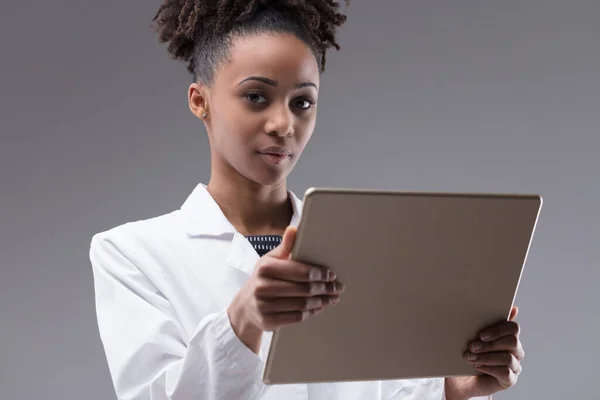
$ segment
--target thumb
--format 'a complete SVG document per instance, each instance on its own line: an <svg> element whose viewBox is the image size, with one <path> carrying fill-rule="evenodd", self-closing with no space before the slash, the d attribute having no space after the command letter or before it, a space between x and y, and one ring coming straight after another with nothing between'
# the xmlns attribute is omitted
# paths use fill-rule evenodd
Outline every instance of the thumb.
<svg viewBox="0 0 600 400"><path fill-rule="evenodd" d="M283 259L288 259L292 251L296 236L297 228L292 226L288 226L285 231L283 235L281 244L268 253L268 255L276 258Z"/></svg>
<svg viewBox="0 0 600 400"><path fill-rule="evenodd" d="M511 310L509 317L509 321L511 321L515 320L518 314L519 310L517 306L513 306L513 308Z"/></svg>

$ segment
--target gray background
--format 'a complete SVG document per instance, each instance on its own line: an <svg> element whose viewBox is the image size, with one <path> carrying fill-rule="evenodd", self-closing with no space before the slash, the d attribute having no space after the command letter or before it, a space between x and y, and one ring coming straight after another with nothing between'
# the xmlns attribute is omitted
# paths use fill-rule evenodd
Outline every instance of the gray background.
<svg viewBox="0 0 600 400"><path fill-rule="evenodd" d="M349 22L340 35L343 51L331 55L322 88L319 118L314 138L291 177L289 186L300 195L309 186L358 187L421 190L540 192L546 199L517 300L527 354L520 383L496 399L598 399L600 320L599 230L600 112L600 1L551 0L507 1L426 0L400 1L353 1ZM209 150L201 125L188 111L185 95L189 81L184 65L171 61L148 27L159 1L39 1L3 2L0 14L0 130L0 204L0 399L113 399L114 395L96 327L91 269L88 259L89 241L94 233L128 221L147 218L178 208L197 182L208 182Z"/></svg>

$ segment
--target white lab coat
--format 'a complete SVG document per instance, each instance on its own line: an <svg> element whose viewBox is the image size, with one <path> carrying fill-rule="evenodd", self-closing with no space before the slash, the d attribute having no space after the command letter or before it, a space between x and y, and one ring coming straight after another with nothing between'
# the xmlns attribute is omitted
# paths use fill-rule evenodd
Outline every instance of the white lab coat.
<svg viewBox="0 0 600 400"><path fill-rule="evenodd" d="M260 356L253 353L234 334L226 310L234 296L251 274L258 257L252 246L228 221L203 184L199 184L179 210L155 218L128 223L94 235L90 247L90 257L93 273L98 326L116 393L119 399L144 400L380 400L444 400L443 379L279 385L268 386L262 383L261 376L271 337L270 332L264 335ZM299 223L302 202L290 191L294 209L292 225Z"/></svg>

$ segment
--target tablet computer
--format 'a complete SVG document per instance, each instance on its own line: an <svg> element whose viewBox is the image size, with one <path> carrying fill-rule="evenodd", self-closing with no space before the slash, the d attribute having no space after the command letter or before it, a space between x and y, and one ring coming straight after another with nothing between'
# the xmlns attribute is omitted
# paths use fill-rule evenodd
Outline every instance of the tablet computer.
<svg viewBox="0 0 600 400"><path fill-rule="evenodd" d="M296 260L331 268L346 287L339 303L300 323L280 328L273 333L263 373L263 383L278 384L382 380L475 375L480 373L464 360L464 353L481 329L507 319L516 294L542 204L542 196L522 194L429 193L312 188L305 193L303 211L291 257Z"/></svg>

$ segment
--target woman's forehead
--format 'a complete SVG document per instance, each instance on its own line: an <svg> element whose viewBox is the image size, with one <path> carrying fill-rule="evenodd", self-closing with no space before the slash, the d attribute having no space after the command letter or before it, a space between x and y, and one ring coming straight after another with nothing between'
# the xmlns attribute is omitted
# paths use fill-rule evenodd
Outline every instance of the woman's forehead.
<svg viewBox="0 0 600 400"><path fill-rule="evenodd" d="M319 79L319 68L315 55L306 44L291 34L265 34L239 38L232 43L230 59L223 67L218 75L227 82L237 84L249 76L260 76L272 79L285 85L294 85L301 82L313 82L318 85Z"/></svg>

